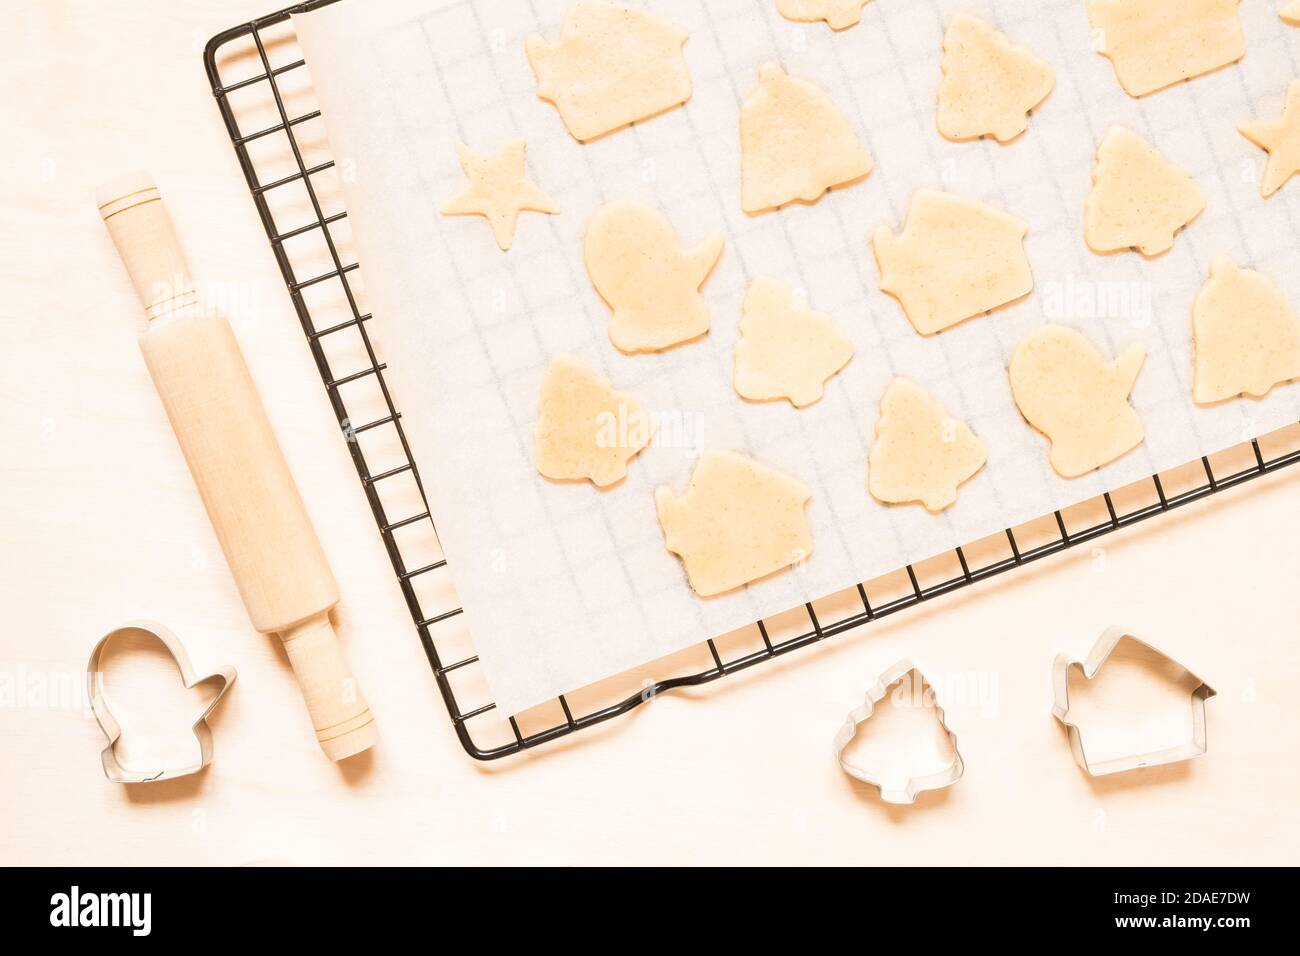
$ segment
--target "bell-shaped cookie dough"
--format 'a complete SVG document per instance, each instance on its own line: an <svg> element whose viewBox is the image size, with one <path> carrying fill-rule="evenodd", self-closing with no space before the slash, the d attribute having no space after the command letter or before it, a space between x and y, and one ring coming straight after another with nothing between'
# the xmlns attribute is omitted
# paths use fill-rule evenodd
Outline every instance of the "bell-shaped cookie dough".
<svg viewBox="0 0 1300 956"><path fill-rule="evenodd" d="M1092 251L1103 254L1133 247L1148 257L1160 254L1172 247L1175 233L1196 218L1205 209L1205 198L1196 183L1135 133L1124 127L1112 127L1101 141L1092 175L1093 186L1085 205L1085 240Z"/></svg>
<svg viewBox="0 0 1300 956"><path fill-rule="evenodd" d="M1140 97L1178 82L1210 72L1239 60L1245 53L1245 39L1238 12L1239 0L1088 0L1087 9L1090 22L1099 41L1096 51L1111 60L1119 82L1130 96Z"/></svg>
<svg viewBox="0 0 1300 956"><path fill-rule="evenodd" d="M960 141L990 136L1001 142L1010 141L1025 131L1029 113L1047 97L1054 85L1054 72L1051 67L1024 48L1013 44L1005 36L974 16L959 13L950 18L943 40L942 76L938 94L937 124L941 134L951 140Z"/></svg>
<svg viewBox="0 0 1300 956"><path fill-rule="evenodd" d="M554 214L560 211L555 202L528 179L525 168L525 141L519 140L506 146L494 157L480 156L462 144L458 148L460 163L468 181L468 186L441 209L444 215L482 215L488 220L500 249L509 250L512 244L519 212L526 210Z"/></svg>
<svg viewBox="0 0 1300 956"><path fill-rule="evenodd" d="M821 399L825 382L847 364L853 353L852 343L826 314L795 308L789 288L775 279L759 277L752 283L744 301L740 327L741 337L734 349L734 388L743 398L756 401L787 399L797 408L809 405Z"/></svg>
<svg viewBox="0 0 1300 956"><path fill-rule="evenodd" d="M528 36L524 46L537 81L537 96L555 104L567 128L576 139L584 142L679 105L691 97L692 84L682 50L688 34L671 22L647 12L600 0L572 0L566 12L558 41L552 44L540 35Z"/></svg>
<svg viewBox="0 0 1300 956"><path fill-rule="evenodd" d="M812 491L802 482L732 451L707 451L698 460L685 494L678 497L670 487L662 486L655 490L655 505L668 550L681 558L692 589L701 597L715 596L792 566L812 554L812 538L804 507Z"/></svg>
<svg viewBox="0 0 1300 956"><path fill-rule="evenodd" d="M922 387L909 379L898 377L891 381L882 399L876 426L876 438L868 458L868 488L873 497L885 504L919 502L930 512L941 512L955 502L959 486L982 468L988 457L985 446L964 422L948 416L940 403Z"/></svg>
<svg viewBox="0 0 1300 956"><path fill-rule="evenodd" d="M1229 257L1219 257L1211 265L1209 278L1193 304L1194 370L1193 399L1200 404L1211 404L1239 395L1263 396L1278 384L1300 378L1300 319L1277 286L1267 277L1257 271L1239 268Z"/></svg>
<svg viewBox="0 0 1300 956"><path fill-rule="evenodd" d="M1145 358L1146 348L1138 342L1127 347L1114 362L1108 362L1080 332L1065 326L1047 325L1034 332L1017 347L1010 362L1009 376L1014 399L1025 419L1051 442L1050 462L1057 473L1066 478L1079 477L1120 457L1143 442L1144 429L1128 398Z"/></svg>
<svg viewBox="0 0 1300 956"><path fill-rule="evenodd" d="M758 85L741 104L740 119L742 208L748 213L756 213L796 201L813 202L832 187L855 181L867 175L873 169L872 159L845 116L826 93L811 82L787 75L778 64L769 62L760 69Z"/></svg>
<svg viewBox="0 0 1300 956"><path fill-rule="evenodd" d="M861 15L861 8L872 0L776 0L777 9L783 17L793 21L808 22L825 21L833 30L842 30L859 23Z"/></svg>
<svg viewBox="0 0 1300 956"><path fill-rule="evenodd" d="M560 356L551 362L544 377L539 400L539 416L535 430L535 464L539 473L548 479L570 481L588 479L599 488L613 485L626 477L628 461L649 444L653 427L650 417L632 397L613 388L610 382L593 369L570 357Z"/></svg>
<svg viewBox="0 0 1300 956"><path fill-rule="evenodd" d="M1240 124L1239 131L1250 141L1267 151L1269 155L1261 182L1261 196L1268 197L1282 187L1300 168L1300 80L1295 80L1289 86L1281 115L1276 120L1261 120Z"/></svg>
<svg viewBox="0 0 1300 956"><path fill-rule="evenodd" d="M709 312L698 291L722 253L723 236L713 235L690 250L682 250L676 234L667 219L651 206L635 201L613 201L601 207L591 219L584 242L584 255L588 272L597 291L613 311L609 332L612 343L623 352L657 351L698 337L709 330Z"/></svg>
<svg viewBox="0 0 1300 956"><path fill-rule="evenodd" d="M920 334L929 335L1024 296L1033 289L1033 281L1023 244L1029 226L1023 221L975 200L925 188L914 193L902 232L896 237L887 226L879 226L873 236L873 248L881 276L880 288L898 299L911 323Z"/></svg>

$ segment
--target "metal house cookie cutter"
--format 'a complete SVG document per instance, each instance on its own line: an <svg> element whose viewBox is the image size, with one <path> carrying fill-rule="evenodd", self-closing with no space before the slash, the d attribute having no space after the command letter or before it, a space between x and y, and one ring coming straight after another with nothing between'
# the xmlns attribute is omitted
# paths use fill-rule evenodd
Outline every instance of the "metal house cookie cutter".
<svg viewBox="0 0 1300 956"><path fill-rule="evenodd" d="M905 658L881 673L874 685L867 690L863 704L849 712L845 723L833 738L833 752L840 767L846 774L877 789L883 802L895 804L912 804L920 792L947 787L959 780L964 772L964 763L957 747L957 736L947 725L944 711L935 698L933 707L941 728L946 733L953 751L953 761L939 772L908 778L902 788L894 788L878 776L847 759L844 752L857 733L857 727L872 716L878 703L885 698L891 689L912 675L933 694L934 690L920 670Z"/></svg>
<svg viewBox="0 0 1300 956"><path fill-rule="evenodd" d="M1065 654L1058 654L1053 665L1054 702L1053 715L1067 729L1072 752L1077 763L1092 777L1186 760L1202 755L1207 749L1205 701L1214 696L1216 691L1176 660L1134 635L1124 627L1112 626L1101 635L1083 662L1074 660ZM1098 762L1090 762L1085 750L1079 725L1069 720L1069 677L1071 669L1078 668L1087 680L1091 680L1102 667L1120 642L1125 640L1136 643L1183 670L1197 685L1190 694L1192 710L1192 738L1185 743L1161 750L1118 757Z"/></svg>
<svg viewBox="0 0 1300 956"><path fill-rule="evenodd" d="M210 763L213 755L212 735L206 719L236 679L237 673L233 667L226 667L204 677L196 677L184 647L174 633L160 623L134 619L102 636L92 650L87 667L87 690L96 719L109 742L100 755L105 774L110 781L121 783L145 783L186 776L200 771ZM216 679L221 680L217 691L193 725L192 730L199 745L199 761L194 764L148 771L131 770L117 760L116 745L121 736L121 729L108 707L100 663L105 648L114 638L128 632L142 632L155 638L162 643L176 663L186 689L192 689L199 684Z"/></svg>

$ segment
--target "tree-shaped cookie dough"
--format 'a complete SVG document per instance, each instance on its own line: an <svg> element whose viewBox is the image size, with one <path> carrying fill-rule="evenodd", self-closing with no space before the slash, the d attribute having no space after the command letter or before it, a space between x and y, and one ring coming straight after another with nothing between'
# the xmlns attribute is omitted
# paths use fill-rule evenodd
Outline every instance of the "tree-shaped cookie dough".
<svg viewBox="0 0 1300 956"><path fill-rule="evenodd" d="M691 97L692 87L682 49L688 34L671 22L644 11L599 0L572 0L566 12L558 41L552 44L540 35L528 36L524 46L537 81L537 96L555 104L567 128L578 141L586 141L679 105Z"/></svg>
<svg viewBox="0 0 1300 956"><path fill-rule="evenodd" d="M613 388L610 382L593 369L570 357L562 356L552 361L545 374L539 397L539 416L535 431L535 462L538 473L552 480L589 480L598 487L611 486L626 477L628 462L650 442L652 425L648 415L638 403L628 395Z"/></svg>
<svg viewBox="0 0 1300 956"><path fill-rule="evenodd" d="M825 21L833 30L842 30L858 23L861 17L861 9L872 0L776 0L777 9L784 18L794 21L808 22Z"/></svg>
<svg viewBox="0 0 1300 956"><path fill-rule="evenodd" d="M679 496L667 485L655 490L655 505L668 550L681 558L692 589L701 597L717 595L789 567L811 555L812 538L804 507L812 491L802 482L732 451L707 451L698 460L684 495Z"/></svg>
<svg viewBox="0 0 1300 956"><path fill-rule="evenodd" d="M872 159L845 116L826 93L811 82L787 75L777 63L767 63L759 70L759 84L741 104L740 119L742 208L748 213L756 213L796 201L813 202L832 187L855 181L867 175L873 169Z"/></svg>
<svg viewBox="0 0 1300 956"><path fill-rule="evenodd" d="M1135 247L1145 256L1159 255L1172 247L1175 233L1196 218L1205 208L1204 196L1194 181L1131 130L1113 126L1101 141L1092 175L1093 185L1085 206L1085 239L1091 250L1102 254Z"/></svg>
<svg viewBox="0 0 1300 956"><path fill-rule="evenodd" d="M990 136L1001 142L1010 141L1025 131L1029 113L1047 97L1054 85L1054 72L1051 67L1024 48L1011 43L1005 35L994 30L982 20L967 14L956 14L949 20L943 41L942 77L938 94L937 124L941 134L951 140L960 141Z"/></svg>
<svg viewBox="0 0 1300 956"><path fill-rule="evenodd" d="M1115 460L1142 443L1144 429L1128 398L1146 355L1145 346L1136 343L1127 347L1114 362L1108 362L1081 333L1065 326L1047 325L1034 332L1015 349L1008 372L1015 402L1030 425L1045 435L1051 444L1050 461L1057 473L1066 478L1077 477Z"/></svg>
<svg viewBox="0 0 1300 956"><path fill-rule="evenodd" d="M683 250L671 224L654 208L636 201L614 201L600 208L592 218L583 244L586 267L597 291L613 311L609 332L612 343L623 352L657 351L700 336L709 330L709 312L698 291L722 253L722 235L709 237L690 250Z"/></svg>
<svg viewBox="0 0 1300 956"><path fill-rule="evenodd" d="M891 381L882 399L876 426L876 438L868 459L868 488L873 497L885 504L919 502L932 512L942 511L955 502L959 485L979 471L988 458L985 446L964 422L947 415L941 404L919 385L909 379L898 377Z"/></svg>
<svg viewBox="0 0 1300 956"><path fill-rule="evenodd" d="M1110 59L1120 84L1130 96L1139 97L1230 64L1245 54L1245 39L1238 12L1239 0L1088 0L1087 13L1097 39L1097 52Z"/></svg>
<svg viewBox="0 0 1300 956"><path fill-rule="evenodd" d="M1295 80L1289 86L1281 115L1275 120L1260 120L1241 124L1238 129L1246 138L1269 153L1261 183L1261 196L1268 197L1282 187L1300 168L1300 80Z"/></svg>
<svg viewBox="0 0 1300 956"><path fill-rule="evenodd" d="M1239 395L1263 396L1278 384L1300 378L1300 320L1280 290L1269 278L1254 270L1239 268L1230 258L1220 257L1212 263L1208 280L1198 295L1193 307L1194 365L1193 399L1199 404L1209 404Z"/></svg>
<svg viewBox="0 0 1300 956"><path fill-rule="evenodd" d="M759 277L752 283L744 301L740 327L741 337L734 350L734 385L738 394L747 399L758 401L788 399L796 408L809 405L821 399L825 382L848 362L853 352L852 343L826 314L795 308L789 287L771 278Z"/></svg>
<svg viewBox="0 0 1300 956"><path fill-rule="evenodd" d="M1022 242L1028 231L1026 222L972 199L922 188L913 196L903 231L896 237L887 226L879 226L873 236L874 252L881 275L880 289L896 297L916 330L926 336L1025 296L1033 289L1033 280Z"/></svg>
<svg viewBox="0 0 1300 956"><path fill-rule="evenodd" d="M494 157L481 156L462 144L458 146L460 163L468 181L468 186L441 209L444 215L482 215L488 220L499 247L504 251L512 246L519 212L526 210L554 214L560 211L555 202L528 179L525 168L525 141L519 140L506 146Z"/></svg>

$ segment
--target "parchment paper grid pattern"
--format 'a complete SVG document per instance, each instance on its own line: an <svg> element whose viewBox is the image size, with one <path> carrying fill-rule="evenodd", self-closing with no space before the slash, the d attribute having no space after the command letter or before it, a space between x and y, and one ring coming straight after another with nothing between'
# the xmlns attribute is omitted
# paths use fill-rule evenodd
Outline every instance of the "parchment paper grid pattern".
<svg viewBox="0 0 1300 956"><path fill-rule="evenodd" d="M1082 2L871 3L859 26L835 35L823 25L788 24L767 1L645 3L684 26L695 94L686 106L582 147L570 138L553 106L537 100L522 41L533 32L556 36L564 4L428 4L420 16L365 43L387 82L370 96L390 114L403 155L359 158L388 209L409 213L393 232L410 251L405 262L361 248L370 286L390 282L405 307L393 322L379 313L405 405L430 404L407 419L492 691L507 712L1228 445L1300 417L1295 388L1278 389L1266 400L1199 409L1190 402L1190 304L1213 256L1226 253L1273 276L1296 301L1300 282L1287 265L1297 242L1295 198L1286 190L1266 203L1257 196L1263 154L1236 133L1237 121L1276 113L1295 68L1295 39L1265 4L1244 7L1249 53L1241 64L1136 102L1122 93L1108 61L1096 55ZM531 468L531 436L542 369L563 351L593 364L652 409L704 424L700 447L735 447L805 480L813 489L814 556L798 570L714 602L695 599L663 544L650 496L656 484L684 485L692 463L686 449L657 445L633 462L628 481L613 491L545 483ZM1028 250L1037 285L1029 299L928 339L914 333L895 301L879 292L868 236L880 222L898 229L913 190L940 187L1003 207L1031 223ZM607 340L608 313L581 267L582 234L592 210L611 198L640 198L663 210L688 246L716 230L727 239L723 259L703 290L714 320L708 338L657 356L623 356ZM1018 416L1004 378L1009 353L1026 333L1048 319L1076 326L1110 355L1137 339L1150 350L1133 397L1149 436L1141 449L1093 476L1067 483L1049 472L1044 443ZM751 218L739 211L736 111L768 58L821 85L850 117L877 162L869 179L811 204ZM1057 87L1015 144L948 144L933 127L943 18L959 8L984 17L1054 65ZM865 465L880 395L894 374L907 374L930 389L989 445L990 461L945 515L877 505L865 492ZM1196 177L1209 208L1164 257L1094 256L1082 243L1081 219L1096 142L1114 122L1130 126ZM810 410L743 403L730 388L730 355L745 288L759 274L789 282L852 337L857 355ZM488 152L519 136L527 140L529 173L562 206L562 216L523 215L515 248L503 257L481 220L436 216L436 207L461 187L455 141ZM1086 303L1097 296L1127 307L1096 316Z"/></svg>

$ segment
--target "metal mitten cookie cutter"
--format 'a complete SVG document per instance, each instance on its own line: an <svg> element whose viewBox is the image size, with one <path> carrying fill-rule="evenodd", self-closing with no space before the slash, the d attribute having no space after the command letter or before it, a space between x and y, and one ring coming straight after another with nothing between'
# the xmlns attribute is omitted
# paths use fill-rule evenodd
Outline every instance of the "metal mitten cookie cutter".
<svg viewBox="0 0 1300 956"><path fill-rule="evenodd" d="M856 735L858 726L872 716L878 703L883 700L892 688L909 678L925 688L930 686L921 671L908 660L898 662L880 675L875 683L866 693L864 703L848 713L845 723L833 739L833 752L840 767L849 776L878 789L883 802L895 804L912 804L920 792L946 787L958 781L964 773L964 763L958 750L956 734L947 726L944 712L935 699L934 710L942 729L947 735L953 751L953 760L948 766L938 772L907 778L902 787L895 788L882 777L848 760L843 753Z"/></svg>
<svg viewBox="0 0 1300 956"><path fill-rule="evenodd" d="M1056 656L1053 668L1054 700L1053 715L1067 729L1072 752L1077 763L1092 777L1191 759L1205 753L1207 749L1205 701L1217 694L1212 688L1180 663L1122 627L1113 626L1103 633L1083 662L1077 661L1064 654ZM1078 668L1087 680L1091 680L1103 666L1118 644L1126 640L1135 643L1182 669L1197 685L1190 694L1192 713L1192 737L1186 743L1157 751L1127 755L1091 763L1085 750L1080 727L1069 718L1069 678L1072 668Z"/></svg>
<svg viewBox="0 0 1300 956"><path fill-rule="evenodd" d="M183 646L172 631L152 621L135 620L127 623L105 634L92 649L87 668L87 689L95 717L109 742L101 754L103 768L109 780L120 783L147 783L189 775L198 772L209 764L213 755L212 735L206 719L236 679L237 674L233 667L226 667L206 676L196 677ZM129 632L139 632L152 636L162 643L176 663L186 689L191 689L204 682L219 679L217 691L193 725L192 730L199 747L199 759L197 763L144 771L130 769L119 763L116 753L116 745L121 736L121 729L109 710L103 686L103 676L100 664L105 647L115 638Z"/></svg>

